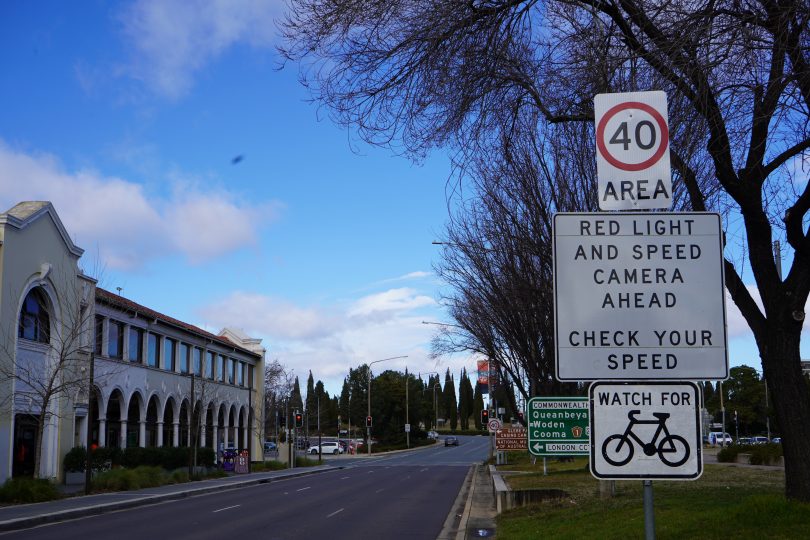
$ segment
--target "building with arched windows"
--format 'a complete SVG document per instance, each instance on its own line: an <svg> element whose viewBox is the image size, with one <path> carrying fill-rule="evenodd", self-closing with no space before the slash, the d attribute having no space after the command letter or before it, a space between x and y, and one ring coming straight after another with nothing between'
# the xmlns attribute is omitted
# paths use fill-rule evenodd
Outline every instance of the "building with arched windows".
<svg viewBox="0 0 810 540"><path fill-rule="evenodd" d="M84 251L72 242L52 205L47 202L22 202L0 216L0 482L12 476L33 474L39 461L38 477L62 479L62 458L73 446L96 445L120 447L191 446L248 450L254 460L262 456L262 421L264 350L260 341L231 328L213 334L98 287L96 281L82 272L78 263Z"/></svg>

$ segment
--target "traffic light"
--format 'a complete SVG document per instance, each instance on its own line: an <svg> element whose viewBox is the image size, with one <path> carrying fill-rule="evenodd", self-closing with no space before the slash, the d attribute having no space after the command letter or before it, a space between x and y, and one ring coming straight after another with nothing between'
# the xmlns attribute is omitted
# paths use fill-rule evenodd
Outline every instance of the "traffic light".
<svg viewBox="0 0 810 540"><path fill-rule="evenodd" d="M521 423L523 422L524 418L524 414L521 410L519 413L518 411L518 418Z"/></svg>
<svg viewBox="0 0 810 540"><path fill-rule="evenodd" d="M296 412L295 415L294 422L295 420L295 428L299 428L303 427L303 415L300 413Z"/></svg>
<svg viewBox="0 0 810 540"><path fill-rule="evenodd" d="M481 422L482 426L486 426L488 423L489 417L489 413L488 409L482 409L481 412Z"/></svg>
<svg viewBox="0 0 810 540"><path fill-rule="evenodd" d="M372 416L367 416L366 419L366 426L367 428L371 428L372 426Z"/></svg>

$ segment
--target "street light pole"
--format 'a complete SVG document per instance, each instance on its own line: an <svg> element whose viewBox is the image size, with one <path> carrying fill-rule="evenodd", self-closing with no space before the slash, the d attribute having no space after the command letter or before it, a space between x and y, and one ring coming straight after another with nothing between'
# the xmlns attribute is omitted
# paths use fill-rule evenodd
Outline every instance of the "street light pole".
<svg viewBox="0 0 810 540"><path fill-rule="evenodd" d="M433 389L434 397L434 413L435 417L434 424L434 429L438 430L438 423L437 400L436 389L437 387L441 388L441 384L437 382L438 383L434 383Z"/></svg>
<svg viewBox="0 0 810 540"><path fill-rule="evenodd" d="M405 387L406 409L406 448L410 449L409 438L410 429L409 420L409 389L408 370L406 365L405 378Z"/></svg>
<svg viewBox="0 0 810 540"><path fill-rule="evenodd" d="M367 418L372 416L370 407L371 403L371 365L376 363L398 359L407 358L407 354L402 356L399 356L381 359L370 362L367 367L368 390L367 397ZM371 451L371 427L367 425L367 442L368 448L367 452L370 457Z"/></svg>

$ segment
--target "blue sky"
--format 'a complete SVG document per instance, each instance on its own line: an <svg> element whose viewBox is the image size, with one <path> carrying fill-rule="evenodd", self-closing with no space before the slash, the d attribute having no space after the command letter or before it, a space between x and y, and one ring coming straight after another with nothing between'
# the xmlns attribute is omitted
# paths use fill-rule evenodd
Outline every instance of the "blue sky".
<svg viewBox="0 0 810 540"><path fill-rule="evenodd" d="M89 271L97 259L102 266L101 285L157 310L213 331L229 324L263 339L270 359L277 358L304 381L310 369L334 393L349 367L381 358L408 354L409 359L376 366L422 371L474 369L474 358L428 359L429 341L436 328L420 322L447 320L437 302L440 286L431 269L440 252L430 241L440 238L447 215L444 186L451 169L446 154L436 152L419 165L359 141L353 133L330 123L327 112L308 102L295 65L279 69L275 21L281 14L284 2L144 0L117 2L0 2L0 205L3 211L22 200L51 200L77 243L86 250L84 265ZM752 339L731 305L729 309L731 364L759 365Z"/></svg>

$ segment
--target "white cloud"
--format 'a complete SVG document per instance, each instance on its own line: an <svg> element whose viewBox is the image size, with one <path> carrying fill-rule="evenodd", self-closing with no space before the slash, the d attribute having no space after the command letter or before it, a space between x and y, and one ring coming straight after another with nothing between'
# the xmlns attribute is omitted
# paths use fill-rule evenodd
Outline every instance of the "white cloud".
<svg viewBox="0 0 810 540"><path fill-rule="evenodd" d="M171 99L176 99L185 95L193 84L194 76L208 63L215 60L231 47L242 44L260 48L271 47L276 39L276 21L284 11L284 1L277 0L137 0L122 13L120 18L124 33L134 50L133 60L127 71L131 76L144 82L155 92Z"/></svg>
<svg viewBox="0 0 810 540"><path fill-rule="evenodd" d="M327 314L325 309L319 308L297 306L287 300L239 291L235 291L226 297L200 309L199 313L206 323L215 327L222 327L231 325L243 328L250 334L258 334L270 337L272 340L291 341L309 341L328 337L338 329L341 323Z"/></svg>
<svg viewBox="0 0 810 540"><path fill-rule="evenodd" d="M98 249L102 263L113 269L133 269L150 259L178 251L192 262L201 262L253 244L256 239L256 228L277 216L278 204L252 205L238 201L234 195L223 191L204 190L192 183L173 181L176 188L170 196L163 198L151 195L139 184L88 169L72 172L65 171L57 159L49 155L31 155L15 151L0 141L0 205L3 212L23 200L46 200L53 203L67 229L78 245L88 250Z"/></svg>
<svg viewBox="0 0 810 540"><path fill-rule="evenodd" d="M407 355L407 358L398 359L373 366L377 373L389 369L403 371L407 365L411 372L445 371L448 367L457 376L463 365L472 370L474 363L464 355L437 361L430 358L430 341L436 329L420 322L426 317L441 318L438 306L428 295L412 289L392 289L360 298L346 305L314 306L299 306L290 301L269 296L238 291L197 311L206 326L217 328L231 326L243 328L249 336L262 337L264 346L268 348L268 358L276 358L303 379L311 369L315 378L324 381L330 393L339 392L342 379L348 374L348 369L379 359ZM384 317L376 317L382 310Z"/></svg>
<svg viewBox="0 0 810 540"><path fill-rule="evenodd" d="M386 316L393 312L403 311L436 304L435 300L429 296L417 294L418 292L410 288L396 288L379 293L366 296L356 301L349 311L349 315L354 316L368 316L379 315Z"/></svg>

